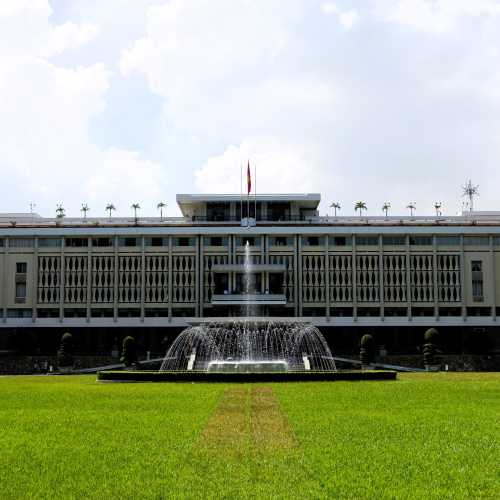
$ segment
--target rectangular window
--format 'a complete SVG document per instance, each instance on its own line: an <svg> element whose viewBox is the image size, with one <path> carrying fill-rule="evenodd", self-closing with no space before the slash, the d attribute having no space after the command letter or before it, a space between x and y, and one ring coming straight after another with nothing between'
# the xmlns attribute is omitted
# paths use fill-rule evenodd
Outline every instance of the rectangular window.
<svg viewBox="0 0 500 500"><path fill-rule="evenodd" d="M158 237L154 237L150 238L145 238L145 246L154 247L163 247L168 246L168 238Z"/></svg>
<svg viewBox="0 0 500 500"><path fill-rule="evenodd" d="M432 246L432 236L410 236L409 238L409 242L411 246Z"/></svg>
<svg viewBox="0 0 500 500"><path fill-rule="evenodd" d="M32 316L32 310L30 309L8 309L7 312L7 317L10 318L31 318Z"/></svg>
<svg viewBox="0 0 500 500"><path fill-rule="evenodd" d="M38 246L41 248L60 248L62 245L62 239L60 238L39 238L38 242Z"/></svg>
<svg viewBox="0 0 500 500"><path fill-rule="evenodd" d="M211 237L205 237L204 242L205 246L220 247L227 246L228 244L228 238L226 237L218 236L215 236Z"/></svg>
<svg viewBox="0 0 500 500"><path fill-rule="evenodd" d="M34 245L34 239L32 238L11 238L9 241L9 246L12 248L32 248Z"/></svg>
<svg viewBox="0 0 500 500"><path fill-rule="evenodd" d="M113 245L113 238L107 237L100 237L96 238L92 238L92 246L95 247L112 247Z"/></svg>
<svg viewBox="0 0 500 500"><path fill-rule="evenodd" d="M17 262L16 265L16 273L19 274L26 274L27 272L27 263L23 262Z"/></svg>
<svg viewBox="0 0 500 500"><path fill-rule="evenodd" d="M316 236L311 236L306 236L302 238L302 244L305 246L320 246L324 244L324 237Z"/></svg>
<svg viewBox="0 0 500 500"><path fill-rule="evenodd" d="M464 245L467 246L488 246L489 244L489 237L485 236L465 236L464 239Z"/></svg>
<svg viewBox="0 0 500 500"><path fill-rule="evenodd" d="M87 247L88 245L88 238L66 238L65 241L65 246L67 247L74 248Z"/></svg>
<svg viewBox="0 0 500 500"><path fill-rule="evenodd" d="M0 239L0 247L3 247L4 245L4 240L2 239Z"/></svg>
<svg viewBox="0 0 500 500"><path fill-rule="evenodd" d="M174 241L175 246L183 247L194 246L195 244L195 240L194 238L186 237L178 237L180 238L175 238L175 243Z"/></svg>
<svg viewBox="0 0 500 500"><path fill-rule="evenodd" d="M246 236L242 237L238 237L237 240L237 246L246 246L247 241L250 247L259 246L260 246L261 242L260 237Z"/></svg>
<svg viewBox="0 0 500 500"><path fill-rule="evenodd" d="M376 246L379 244L379 240L378 236L356 236L356 245L361 246Z"/></svg>
<svg viewBox="0 0 500 500"><path fill-rule="evenodd" d="M474 302L483 302L483 280L482 261L476 261L471 261L472 283L472 296Z"/></svg>
<svg viewBox="0 0 500 500"><path fill-rule="evenodd" d="M402 246L406 245L406 237L404 236L383 236L383 245L386 246Z"/></svg>
<svg viewBox="0 0 500 500"><path fill-rule="evenodd" d="M348 246L352 245L352 238L349 236L334 236L329 239L331 245L336 246Z"/></svg>
<svg viewBox="0 0 500 500"><path fill-rule="evenodd" d="M292 238L291 238L284 236L279 236L275 237L271 237L270 240L270 245L273 246L285 246L292 245Z"/></svg>
<svg viewBox="0 0 500 500"><path fill-rule="evenodd" d="M122 247L136 247L141 245L141 241L140 238L128 237L122 237L120 238L119 239L119 246Z"/></svg>
<svg viewBox="0 0 500 500"><path fill-rule="evenodd" d="M459 246L460 244L460 237L458 236L436 236L436 242L437 246Z"/></svg>

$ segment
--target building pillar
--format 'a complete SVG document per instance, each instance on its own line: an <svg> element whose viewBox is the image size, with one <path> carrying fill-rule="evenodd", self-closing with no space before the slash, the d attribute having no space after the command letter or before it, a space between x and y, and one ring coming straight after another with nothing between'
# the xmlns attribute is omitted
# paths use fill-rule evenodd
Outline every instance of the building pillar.
<svg viewBox="0 0 500 500"><path fill-rule="evenodd" d="M64 313L65 291L65 239L63 236L62 241L60 263L60 269L59 300L59 322L62 323L64 318Z"/></svg>
<svg viewBox="0 0 500 500"><path fill-rule="evenodd" d="M491 295L492 299L491 314L493 320L495 323L497 318L496 311L496 267L494 249L494 240L492 235L490 235L489 238L490 255L491 265L491 276L492 274L491 283Z"/></svg>
<svg viewBox="0 0 500 500"><path fill-rule="evenodd" d="M466 296L465 293L465 261L464 242L464 238L462 234L460 237L460 276L461 298L461 305L462 319L464 322L467 321Z"/></svg>
<svg viewBox="0 0 500 500"><path fill-rule="evenodd" d="M172 236L169 236L168 239L168 293L168 319L170 323L172 319L172 310L173 288L172 284L173 280L173 269L172 246Z"/></svg>
<svg viewBox="0 0 500 500"><path fill-rule="evenodd" d="M325 280L325 284L326 290L325 288L326 295L325 293L326 301L326 319L329 323L330 319L330 272L329 249L329 236L327 233L325 236L325 275L326 273Z"/></svg>
<svg viewBox="0 0 500 500"><path fill-rule="evenodd" d="M383 240L383 236L379 234L379 293L380 313L380 317L383 322L385 318L385 306L384 283L385 279L384 268L384 257Z"/></svg>
<svg viewBox="0 0 500 500"><path fill-rule="evenodd" d="M10 239L9 237L5 238L4 254L2 270L2 275L3 279L0 283L0 291L2 300L3 308L3 317L2 319L3 323L7 323L7 303L8 299L7 284L7 278L6 280L7 272L7 262L9 253Z"/></svg>
<svg viewBox="0 0 500 500"><path fill-rule="evenodd" d="M352 275L352 293L353 315L353 320L357 322L357 267L356 244L356 236L354 233L352 236L352 267L351 271Z"/></svg>
<svg viewBox="0 0 500 500"><path fill-rule="evenodd" d="M37 318L38 294L38 237L34 237L34 254L32 270L32 282L33 286L32 295L33 293L32 300L32 322L35 323Z"/></svg>
<svg viewBox="0 0 500 500"><path fill-rule="evenodd" d="M410 236L406 234L406 279L407 301L407 315L408 321L412 322L412 313L411 309L412 307L411 284L411 266L410 243Z"/></svg>
<svg viewBox="0 0 500 500"><path fill-rule="evenodd" d="M92 238L90 237L88 238L87 255L87 283L86 300L86 322L89 323L91 319L92 287L92 251L93 253Z"/></svg>
<svg viewBox="0 0 500 500"><path fill-rule="evenodd" d="M432 257L433 261L433 288L434 310L434 316L436 321L439 321L439 299L438 276L438 265L437 246L437 242L436 235L433 235L433 253Z"/></svg>
<svg viewBox="0 0 500 500"><path fill-rule="evenodd" d="M118 319L118 310L119 288L119 258L118 251L119 239L116 235L114 238L114 281L113 288L114 286L113 295L113 321L116 323Z"/></svg>
<svg viewBox="0 0 500 500"><path fill-rule="evenodd" d="M145 239L143 235L141 238L141 283L140 306L140 320L143 324L145 315L145 286L146 270L145 243Z"/></svg>

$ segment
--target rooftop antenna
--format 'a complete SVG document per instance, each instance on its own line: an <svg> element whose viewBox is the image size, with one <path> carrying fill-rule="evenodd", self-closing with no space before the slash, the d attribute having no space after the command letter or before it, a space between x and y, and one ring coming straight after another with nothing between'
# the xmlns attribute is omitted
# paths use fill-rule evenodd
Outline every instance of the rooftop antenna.
<svg viewBox="0 0 500 500"><path fill-rule="evenodd" d="M479 186L476 185L476 186L472 184L471 180L469 179L466 184L462 187L463 192L462 195L463 196L468 198L469 211L472 212L473 210L473 206L474 198L475 196L479 196Z"/></svg>
<svg viewBox="0 0 500 500"><path fill-rule="evenodd" d="M36 207L36 203L31 202L29 206L30 206L30 212L32 221L33 223L34 217L34 208Z"/></svg>

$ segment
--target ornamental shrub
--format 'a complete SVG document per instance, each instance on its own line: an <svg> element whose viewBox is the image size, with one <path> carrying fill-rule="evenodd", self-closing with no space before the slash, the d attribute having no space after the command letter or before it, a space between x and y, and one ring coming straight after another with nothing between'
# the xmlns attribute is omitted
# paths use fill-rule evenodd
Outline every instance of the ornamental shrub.
<svg viewBox="0 0 500 500"><path fill-rule="evenodd" d="M126 336L123 340L122 356L120 360L127 368L137 363L137 359L136 346L135 340L132 336Z"/></svg>
<svg viewBox="0 0 500 500"><path fill-rule="evenodd" d="M367 365L373 362L375 358L375 342L373 336L369 334L364 334L360 341L360 359L363 365Z"/></svg>
<svg viewBox="0 0 500 500"><path fill-rule="evenodd" d="M424 337L425 343L423 347L424 365L433 365L435 362L435 356L437 352L437 344L439 340L439 335L438 331L434 328L430 328L425 332Z"/></svg>
<svg viewBox="0 0 500 500"><path fill-rule="evenodd" d="M58 362L59 367L68 367L73 366L74 362L73 351L73 336L69 333L65 333L62 335L60 347L57 354Z"/></svg>

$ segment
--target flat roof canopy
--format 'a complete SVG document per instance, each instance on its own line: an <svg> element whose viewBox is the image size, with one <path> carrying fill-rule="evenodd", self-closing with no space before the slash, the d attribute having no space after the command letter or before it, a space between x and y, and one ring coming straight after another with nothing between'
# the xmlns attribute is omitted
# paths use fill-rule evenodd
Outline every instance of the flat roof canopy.
<svg viewBox="0 0 500 500"><path fill-rule="evenodd" d="M210 203L239 202L242 198L245 202L248 199L246 195L234 194L177 194L176 201L183 215L190 215L195 207ZM321 200L321 194L317 193L301 193L297 194L250 194L250 201L267 202L275 202L279 203L288 202L295 202L301 207L313 210L316 210Z"/></svg>

